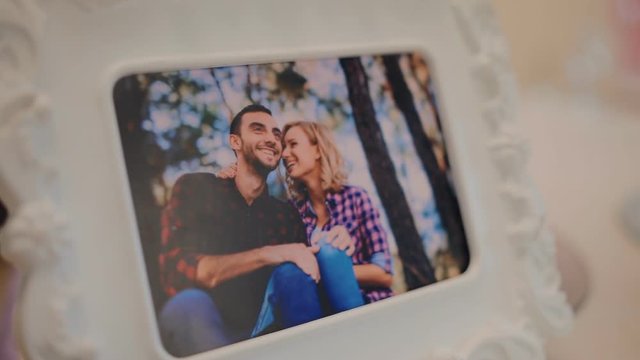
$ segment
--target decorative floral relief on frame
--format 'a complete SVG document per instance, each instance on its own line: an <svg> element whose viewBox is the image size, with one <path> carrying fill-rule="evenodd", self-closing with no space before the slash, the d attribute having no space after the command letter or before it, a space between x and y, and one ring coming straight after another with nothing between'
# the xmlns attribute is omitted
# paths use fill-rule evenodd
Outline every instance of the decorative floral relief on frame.
<svg viewBox="0 0 640 360"><path fill-rule="evenodd" d="M475 0L467 1L457 0L452 3L454 14L467 48L474 58L474 65L471 72L477 91L484 102L483 119L493 137L487 145L502 180L501 189L505 210L509 217L507 233L526 280L518 285L516 302L520 304L521 318L526 319L520 329L515 328L508 331L489 330L465 350L458 352L437 352L434 359L544 359L542 332L565 333L572 327L573 314L565 295L560 289L560 277L555 260L555 241L546 221L538 196L525 171L529 150L524 140L517 132L515 104L516 88L509 63L507 46L492 11L489 0ZM538 323L530 314L537 314L544 324Z"/></svg>
<svg viewBox="0 0 640 360"><path fill-rule="evenodd" d="M23 349L29 359L68 359L87 360L95 357L95 347L84 337L76 322L81 316L68 263L73 257L68 229L68 221L52 197L57 188L56 177L51 157L53 150L49 102L47 96L34 87L35 74L38 68L38 48L42 38L46 17L36 1L28 0L1 0L0 6L0 189L4 200L9 207L10 217L0 236L2 256L12 263L20 272L23 280L19 295L17 316Z"/></svg>

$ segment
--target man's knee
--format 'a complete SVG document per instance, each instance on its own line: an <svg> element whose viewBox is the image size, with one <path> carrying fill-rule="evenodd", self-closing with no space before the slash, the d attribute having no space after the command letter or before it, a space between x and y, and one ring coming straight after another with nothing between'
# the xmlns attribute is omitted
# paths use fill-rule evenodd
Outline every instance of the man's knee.
<svg viewBox="0 0 640 360"><path fill-rule="evenodd" d="M205 291L198 289L187 289L180 292L174 296L165 304L160 313L160 318L161 324L164 320L171 322L175 320L180 320L185 318L183 317L198 316L200 314L214 312L215 306L210 296Z"/></svg>
<svg viewBox="0 0 640 360"><path fill-rule="evenodd" d="M300 269L296 264L288 262L280 265L275 268L272 274L272 279L275 291L281 299L292 297L304 298L317 296L317 284L311 277Z"/></svg>
<svg viewBox="0 0 640 360"><path fill-rule="evenodd" d="M221 315L209 294L202 290L198 289L187 289L180 292L173 297L165 304L160 313L158 318L161 331L166 333L196 331L201 332L203 328L222 328L223 324Z"/></svg>
<svg viewBox="0 0 640 360"><path fill-rule="evenodd" d="M274 293L271 299L276 308L282 326L286 328L315 320L323 316L323 313L316 283L309 275L305 273L296 265L292 263L285 263L278 266L272 273L273 289Z"/></svg>
<svg viewBox="0 0 640 360"><path fill-rule="evenodd" d="M158 319L162 341L168 352L176 356L185 356L210 350L230 343L225 333L221 316L212 299L205 291L198 289L186 289L177 294L166 303L159 314Z"/></svg>

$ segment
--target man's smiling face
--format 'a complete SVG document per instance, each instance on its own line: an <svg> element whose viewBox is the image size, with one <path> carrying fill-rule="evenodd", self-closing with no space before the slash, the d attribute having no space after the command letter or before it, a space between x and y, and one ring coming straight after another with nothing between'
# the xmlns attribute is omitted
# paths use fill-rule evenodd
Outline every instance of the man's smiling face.
<svg viewBox="0 0 640 360"><path fill-rule="evenodd" d="M281 132L272 116L263 112L249 112L242 116L239 134L230 136L239 136L241 148L237 150L238 157L241 156L258 171L267 173L273 171L278 165L282 153Z"/></svg>

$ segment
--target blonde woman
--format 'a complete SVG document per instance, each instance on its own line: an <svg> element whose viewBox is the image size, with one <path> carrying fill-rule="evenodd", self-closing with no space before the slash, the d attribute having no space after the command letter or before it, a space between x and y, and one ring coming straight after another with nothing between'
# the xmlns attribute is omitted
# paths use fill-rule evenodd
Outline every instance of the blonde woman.
<svg viewBox="0 0 640 360"><path fill-rule="evenodd" d="M389 249L386 233L381 225L379 212L373 205L368 193L362 188L346 184L347 177L344 168L344 161L328 129L317 123L305 121L288 123L283 130L283 159L287 174L288 192L306 227L308 237L312 245L322 245L323 239L350 237L353 249L349 249L354 274L364 300L367 304L394 295L390 288L392 280L392 260ZM322 270L322 260L319 256L319 262ZM331 281L323 276L323 281Z"/></svg>

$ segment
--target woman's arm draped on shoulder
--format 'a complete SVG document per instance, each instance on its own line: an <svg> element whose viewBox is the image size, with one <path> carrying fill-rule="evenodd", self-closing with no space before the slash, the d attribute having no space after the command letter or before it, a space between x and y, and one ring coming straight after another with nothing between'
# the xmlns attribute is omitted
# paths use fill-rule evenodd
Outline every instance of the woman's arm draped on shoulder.
<svg viewBox="0 0 640 360"><path fill-rule="evenodd" d="M217 173L216 172L216 177L223 179L228 179L235 178L235 177L237 173L237 163L234 163L222 169Z"/></svg>

